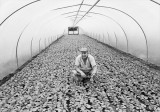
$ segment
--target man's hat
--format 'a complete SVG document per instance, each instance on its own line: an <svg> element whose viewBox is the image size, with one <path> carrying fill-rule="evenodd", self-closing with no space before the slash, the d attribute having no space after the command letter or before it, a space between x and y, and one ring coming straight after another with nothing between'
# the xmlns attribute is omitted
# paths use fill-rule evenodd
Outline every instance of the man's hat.
<svg viewBox="0 0 160 112"><path fill-rule="evenodd" d="M88 51L87 48L84 47L79 50L82 52L87 52Z"/></svg>

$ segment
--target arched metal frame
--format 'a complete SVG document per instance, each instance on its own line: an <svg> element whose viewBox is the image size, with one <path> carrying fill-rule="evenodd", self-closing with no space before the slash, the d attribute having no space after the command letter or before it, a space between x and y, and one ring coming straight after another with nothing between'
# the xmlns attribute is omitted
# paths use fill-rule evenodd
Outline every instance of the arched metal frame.
<svg viewBox="0 0 160 112"><path fill-rule="evenodd" d="M20 39L23 33L30 23L26 25L22 31L18 39L16 47L16 56L17 68L19 67L18 64L18 47Z"/></svg>
<svg viewBox="0 0 160 112"><path fill-rule="evenodd" d="M95 7L106 8L110 9L115 10L122 13L126 15L134 21L140 28L145 38L146 44L146 48L147 54L146 52L147 56L147 62L148 60L148 43L146 35L143 29L136 19L135 20L132 16L125 12L119 9L118 9L111 7L103 6L95 5ZM81 4L76 4L78 5L73 5L59 8L53 9L54 10L64 9L65 8L72 7L80 5ZM81 5L88 6L93 6L88 4L83 4Z"/></svg>
<svg viewBox="0 0 160 112"><path fill-rule="evenodd" d="M107 8L115 10L120 12L126 15L136 22L136 25L137 23L139 27L140 27L142 31L146 41L147 55L147 62L148 60L148 44L146 35L143 29L139 23L137 21L136 19L135 19L131 16L125 12L118 9L112 7L108 7L104 6L95 5L95 7ZM15 11L6 18L0 25L0 26L8 19L14 14L25 7L37 2L41 1L39 0L35 0L37 1L34 1L23 6ZM24 31L28 25L26 26L25 27L22 31L18 39L16 47L16 54L17 66L18 68L18 53L17 55L18 48L18 44L21 37ZM67 8L75 6L83 5L87 6L91 6L93 5L85 4L79 4L75 5L64 7L54 9L52 10L57 10L65 8Z"/></svg>
<svg viewBox="0 0 160 112"><path fill-rule="evenodd" d="M25 5L26 6L23 6L15 11L4 20L1 24L1 25L10 17L17 12L23 8L36 2L40 1L41 0L36 0L38 1L35 1ZM82 5L81 3L80 5ZM31 52L32 52L32 51L31 50ZM32 53L31 54L32 56Z"/></svg>
<svg viewBox="0 0 160 112"><path fill-rule="evenodd" d="M97 14L108 18L115 22L122 30L125 36L127 45L127 54L129 50L129 47L128 38L126 33L124 29L117 21L110 17L100 13L92 12L88 12L92 14ZM63 15L68 14L76 12L77 11L73 11L71 12L61 14ZM87 12L85 11L78 11L81 12Z"/></svg>
<svg viewBox="0 0 160 112"><path fill-rule="evenodd" d="M0 26L8 19L14 14L24 8L28 6L37 2L41 1L42 0L38 0L31 2L21 7L12 13L3 20L0 24Z"/></svg>
<svg viewBox="0 0 160 112"><path fill-rule="evenodd" d="M147 57L147 62L148 60L148 43L146 35L142 27L136 19L127 13L119 9L118 9L111 7L102 6L96 5L95 7L107 8L115 10L120 12L126 15L132 19L140 28L145 38L146 43ZM90 6L92 5L84 4L82 5Z"/></svg>
<svg viewBox="0 0 160 112"><path fill-rule="evenodd" d="M31 2L19 8L15 11L13 12L3 20L0 24L1 27L4 23L5 22L12 16L19 11L26 7L30 5L38 2L42 0L37 0L32 2ZM20 39L23 33L28 26L29 24L25 26L20 35L17 41L16 48L16 55L17 69L19 67L18 62L18 47ZM31 54L32 56L32 52L31 50ZM33 38L33 37L32 36L32 38ZM31 46L31 48L32 48L32 47Z"/></svg>
<svg viewBox="0 0 160 112"><path fill-rule="evenodd" d="M15 11L13 12L3 20L0 24L1 27L4 23L5 22L12 16L19 11L24 8L28 6L37 2L41 1L42 0L38 0L31 2L19 8ZM19 65L18 64L18 47L20 39L24 31L28 26L29 24L25 26L20 35L17 41L16 48L16 55L17 69Z"/></svg>
<svg viewBox="0 0 160 112"><path fill-rule="evenodd" d="M27 24L25 27L22 31L17 41L17 45L16 45L16 62L17 62L17 69L19 66L18 66L18 45L19 45L19 41L20 41L21 37L25 30L26 30L27 27L29 26L29 24L31 24L31 23ZM29 48L31 49L31 56L32 56L32 47ZM46 48L46 38L45 38L45 48ZM32 40L33 40L33 37L32 37ZM32 46L32 44L31 45ZM39 46L41 46L39 45ZM32 42L32 41L31 41ZM40 48L40 47L39 48Z"/></svg>

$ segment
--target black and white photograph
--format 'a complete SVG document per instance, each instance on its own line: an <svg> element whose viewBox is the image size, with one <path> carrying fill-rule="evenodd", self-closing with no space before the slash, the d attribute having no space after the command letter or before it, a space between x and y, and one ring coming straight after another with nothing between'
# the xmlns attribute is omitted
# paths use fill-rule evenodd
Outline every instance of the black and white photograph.
<svg viewBox="0 0 160 112"><path fill-rule="evenodd" d="M0 0L0 112L160 112L160 0Z"/></svg>

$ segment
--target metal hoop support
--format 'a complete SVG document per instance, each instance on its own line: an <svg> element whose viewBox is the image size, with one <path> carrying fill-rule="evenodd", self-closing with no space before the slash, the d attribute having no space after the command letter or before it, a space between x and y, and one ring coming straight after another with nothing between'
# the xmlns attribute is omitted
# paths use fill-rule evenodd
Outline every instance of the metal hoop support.
<svg viewBox="0 0 160 112"><path fill-rule="evenodd" d="M105 44L105 38L104 40L105 37L103 33L103 41Z"/></svg>
<svg viewBox="0 0 160 112"><path fill-rule="evenodd" d="M32 44L33 38L32 36L31 43L30 49L31 51L31 59L32 57Z"/></svg>
<svg viewBox="0 0 160 112"><path fill-rule="evenodd" d="M145 38L146 44L146 48L147 54L146 52L147 56L147 62L148 60L148 43L146 35L143 29L136 19L135 19L131 16L125 12L121 10L111 7L103 6L95 5L95 7L107 8L118 11L126 15L132 19L140 28ZM77 5L68 6L55 9L54 10L64 9L65 8L72 7L80 5L81 4L77 4ZM93 5L87 4L83 4L82 5L87 6L91 6Z"/></svg>
<svg viewBox="0 0 160 112"><path fill-rule="evenodd" d="M40 51L40 45L41 37L39 40L39 53Z"/></svg>
<svg viewBox="0 0 160 112"><path fill-rule="evenodd" d="M99 7L112 9L120 12L126 15L132 19L140 28L145 38L146 43L146 47L147 53L146 52L147 56L147 63L148 61L148 43L146 35L142 27L137 20L127 13L123 11L112 7L100 6L96 5L96 7ZM89 5L87 4L82 4L85 5ZM91 6L90 4L89 6Z"/></svg>
<svg viewBox="0 0 160 112"><path fill-rule="evenodd" d="M1 24L0 25L0 26L8 19L14 14L24 8L32 4L40 1L41 0L38 0L31 2L21 7L15 11L5 18Z"/></svg>
<svg viewBox="0 0 160 112"><path fill-rule="evenodd" d="M16 50L16 56L17 68L19 67L18 64L18 45L21 37L23 33L28 26L30 24L27 24L22 31L17 41Z"/></svg>
<svg viewBox="0 0 160 112"><path fill-rule="evenodd" d="M46 47L46 37L45 39L45 49Z"/></svg>
<svg viewBox="0 0 160 112"><path fill-rule="evenodd" d="M126 46L127 50L127 54L129 51L129 47L128 38L126 33L124 29L117 21L110 17L100 13L92 12L88 12L91 14L97 14L108 18L115 22L122 30L124 34L126 39L127 47ZM77 12L77 11L73 11L71 12L61 14L64 15L72 13ZM78 11L80 12L87 12L85 11Z"/></svg>
<svg viewBox="0 0 160 112"><path fill-rule="evenodd" d="M114 32L116 40L116 47L117 49L118 40L117 42L117 37L115 33L116 32Z"/></svg>
<svg viewBox="0 0 160 112"><path fill-rule="evenodd" d="M110 37L108 32L107 31L108 37L108 42L110 46L110 41L109 37Z"/></svg>

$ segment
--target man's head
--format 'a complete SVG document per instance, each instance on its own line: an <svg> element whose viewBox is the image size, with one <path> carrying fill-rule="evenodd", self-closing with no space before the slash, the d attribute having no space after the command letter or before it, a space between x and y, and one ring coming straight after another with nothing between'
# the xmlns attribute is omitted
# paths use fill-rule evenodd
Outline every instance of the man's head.
<svg viewBox="0 0 160 112"><path fill-rule="evenodd" d="M82 55L82 59L84 59L88 57L88 49L85 47L84 47L80 49L80 51Z"/></svg>

